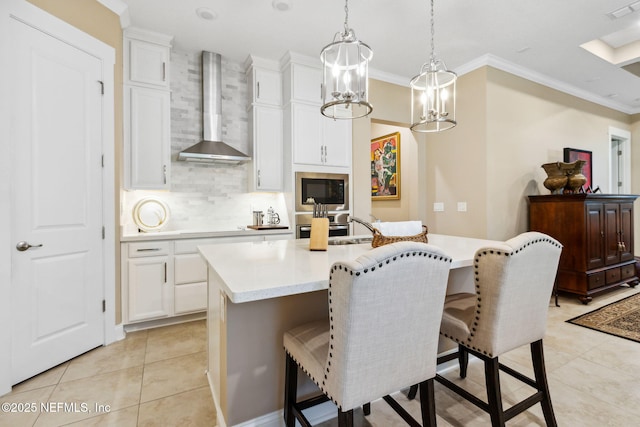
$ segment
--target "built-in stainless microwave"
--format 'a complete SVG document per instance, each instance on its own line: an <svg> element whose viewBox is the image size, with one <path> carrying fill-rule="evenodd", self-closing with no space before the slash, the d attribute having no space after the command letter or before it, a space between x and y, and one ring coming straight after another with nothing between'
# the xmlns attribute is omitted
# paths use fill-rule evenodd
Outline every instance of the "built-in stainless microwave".
<svg viewBox="0 0 640 427"><path fill-rule="evenodd" d="M306 172L296 172L295 185L295 208L296 212L313 211L314 203L326 205L327 211L349 211L349 174L343 174L322 173Z"/></svg>

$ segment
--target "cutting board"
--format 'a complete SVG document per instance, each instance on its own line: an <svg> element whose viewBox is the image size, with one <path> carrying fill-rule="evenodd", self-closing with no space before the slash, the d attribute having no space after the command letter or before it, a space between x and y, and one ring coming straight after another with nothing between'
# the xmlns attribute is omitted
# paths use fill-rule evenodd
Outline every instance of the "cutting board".
<svg viewBox="0 0 640 427"><path fill-rule="evenodd" d="M257 230L261 230L278 229L287 229L290 227L283 225L262 225L258 226L254 225L250 225L246 228Z"/></svg>

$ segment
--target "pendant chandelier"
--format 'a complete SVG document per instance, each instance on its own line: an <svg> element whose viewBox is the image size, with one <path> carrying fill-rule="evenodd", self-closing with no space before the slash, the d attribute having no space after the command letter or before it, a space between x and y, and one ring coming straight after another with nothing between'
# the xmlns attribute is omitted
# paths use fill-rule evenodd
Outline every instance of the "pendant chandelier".
<svg viewBox="0 0 640 427"><path fill-rule="evenodd" d="M420 73L411 80L410 84L412 93L411 98L412 105L411 110L411 131L424 133L443 131L455 127L457 123L455 118L456 90L457 74L448 70L443 62L436 58L434 36L434 0L431 0L431 55L429 61L422 66Z"/></svg>
<svg viewBox="0 0 640 427"><path fill-rule="evenodd" d="M373 52L369 46L358 40L353 30L348 27L348 0L345 0L345 12L344 31L336 33L332 43L323 48L320 56L323 66L322 104L321 112L324 116L335 119L353 119L363 117L371 113L373 108L368 101L368 64L372 57Z"/></svg>

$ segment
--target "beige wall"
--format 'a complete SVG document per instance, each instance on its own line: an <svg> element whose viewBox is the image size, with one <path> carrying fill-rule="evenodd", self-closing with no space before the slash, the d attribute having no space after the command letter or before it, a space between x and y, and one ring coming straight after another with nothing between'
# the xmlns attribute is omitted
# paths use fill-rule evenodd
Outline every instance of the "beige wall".
<svg viewBox="0 0 640 427"><path fill-rule="evenodd" d="M607 189L609 176L609 126L630 130L630 116L569 95L492 68L487 68L487 186L486 190L487 210L487 238L499 240L509 238L528 229L528 214L527 195L550 193L542 185L546 175L541 167L543 163L563 160L563 147L569 147L593 151L593 185Z"/></svg>
<svg viewBox="0 0 640 427"><path fill-rule="evenodd" d="M490 67L484 67L459 77L457 89L457 127L439 134L415 134L416 144L415 182L403 181L401 201L408 192L415 198L409 209L396 201L379 211L377 206L386 202L377 202L372 206L369 195L367 143L380 129L382 135L407 127L410 113L410 90L406 87L375 81L370 82L370 97L375 108L370 118L354 121L354 214L366 219L370 212L385 219L396 220L408 218L422 219L432 233L456 235L502 240L528 230L528 195L549 193L542 184L546 176L541 166L544 162L563 161L563 148L570 147L593 151L593 185L607 189L609 176L609 127L629 130L632 134L632 192L640 193L640 176L633 171L640 169L640 151L633 148L640 143L640 115L632 116L604 107ZM444 203L445 212L433 212L433 202ZM457 212L457 202L467 202L467 212ZM640 227L636 227L636 241L640 241ZM398 215L390 213L395 208Z"/></svg>
<svg viewBox="0 0 640 427"><path fill-rule="evenodd" d="M114 48L116 52L116 58L114 70L114 103L115 107L114 116L114 156L116 160L115 171L115 189L120 189L120 173L122 138L123 99L122 84L123 80L122 61L122 30L120 24L119 16L114 13L95 0L27 0L31 3ZM121 322L120 270L119 227L119 221L120 215L119 210L120 200L119 193L117 190L114 205L116 222L115 226L116 244L116 284L115 288L116 318L116 325Z"/></svg>

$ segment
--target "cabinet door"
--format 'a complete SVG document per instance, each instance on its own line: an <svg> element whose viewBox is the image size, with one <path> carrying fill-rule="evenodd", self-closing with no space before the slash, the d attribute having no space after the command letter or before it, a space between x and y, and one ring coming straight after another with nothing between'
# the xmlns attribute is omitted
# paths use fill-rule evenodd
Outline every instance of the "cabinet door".
<svg viewBox="0 0 640 427"><path fill-rule="evenodd" d="M263 104L278 106L280 106L282 102L282 87L281 76L279 72L272 70L259 68L255 68L254 73L253 102Z"/></svg>
<svg viewBox="0 0 640 427"><path fill-rule="evenodd" d="M321 92L322 78L322 70L319 68L315 68L299 64L292 64L292 100L310 102L319 106L322 102Z"/></svg>
<svg viewBox="0 0 640 427"><path fill-rule="evenodd" d="M622 250L620 253L620 260L621 262L634 260L634 246L633 237L634 233L633 226L633 203L621 203L619 212L620 218L619 222L620 228L620 239L622 243Z"/></svg>
<svg viewBox="0 0 640 427"><path fill-rule="evenodd" d="M321 143L322 134L319 107L310 105L300 104L293 104L292 107L293 162L300 164L322 165L324 158L324 147Z"/></svg>
<svg viewBox="0 0 640 427"><path fill-rule="evenodd" d="M127 294L128 316L128 321L137 321L170 316L172 312L171 287L169 281L169 256L165 256L128 259L128 290Z"/></svg>
<svg viewBox="0 0 640 427"><path fill-rule="evenodd" d="M586 223L587 227L586 233L587 241L587 270L589 270L601 267L605 265L604 258L604 245L605 241L604 234L604 216L603 205L600 203L590 204L592 203L586 205L586 211L587 219Z"/></svg>
<svg viewBox="0 0 640 427"><path fill-rule="evenodd" d="M255 176L254 189L262 191L282 191L283 179L283 153L282 110L277 108L254 106L253 125L254 149L254 178Z"/></svg>
<svg viewBox="0 0 640 427"><path fill-rule="evenodd" d="M165 88L169 87L168 67L169 65L169 47L143 41L132 39L129 42L129 79L131 83L141 83Z"/></svg>
<svg viewBox="0 0 640 427"><path fill-rule="evenodd" d="M128 108L125 112L125 143L128 149L125 154L128 179L125 186L134 189L169 189L168 179L170 171L170 92L131 86L125 92L125 104Z"/></svg>
<svg viewBox="0 0 640 427"><path fill-rule="evenodd" d="M620 228L620 205L616 203L604 203L605 235L605 264L608 265L614 264L620 262L621 243Z"/></svg>
<svg viewBox="0 0 640 427"><path fill-rule="evenodd" d="M324 155L324 163L326 166L351 167L351 120L334 120L320 115L322 124L323 133Z"/></svg>

